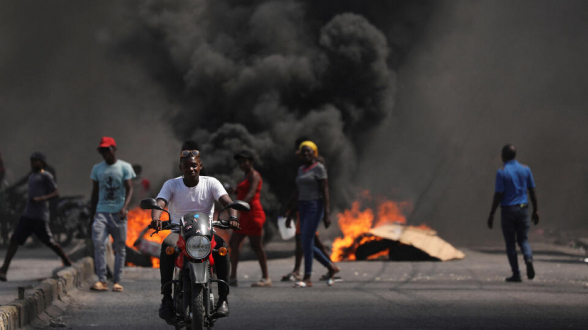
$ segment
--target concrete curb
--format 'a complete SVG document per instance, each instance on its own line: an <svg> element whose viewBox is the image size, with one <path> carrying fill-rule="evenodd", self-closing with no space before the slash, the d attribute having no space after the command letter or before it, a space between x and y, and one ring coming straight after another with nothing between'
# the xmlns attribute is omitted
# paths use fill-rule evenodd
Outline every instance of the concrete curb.
<svg viewBox="0 0 588 330"><path fill-rule="evenodd" d="M88 278L94 274L94 263L92 257L85 257L72 266L62 270L55 270L53 274L53 278L43 280L39 285L29 291L25 299L17 299L7 305L0 306L0 330L22 329L44 313L46 309L56 301L63 300L68 293L80 286Z"/></svg>

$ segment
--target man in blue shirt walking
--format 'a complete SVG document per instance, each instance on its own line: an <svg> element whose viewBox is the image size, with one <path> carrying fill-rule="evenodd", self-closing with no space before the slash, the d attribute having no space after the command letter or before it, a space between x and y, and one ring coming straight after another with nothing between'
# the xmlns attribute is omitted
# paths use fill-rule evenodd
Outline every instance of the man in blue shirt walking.
<svg viewBox="0 0 588 330"><path fill-rule="evenodd" d="M534 279L535 273L532 262L532 252L528 240L528 233L530 226L528 214L528 207L527 190L533 207L532 220L536 226L539 221L539 215L537 211L537 201L535 193L535 185L531 170L528 166L520 164L515 160L516 154L515 146L507 143L502 150L502 159L505 165L498 170L496 175L495 192L489 217L487 221L488 227L492 230L494 214L499 204L501 208L501 225L506 245L506 251L513 275L505 280L509 282L522 282L518 264L516 245L517 241L525 259L528 279Z"/></svg>

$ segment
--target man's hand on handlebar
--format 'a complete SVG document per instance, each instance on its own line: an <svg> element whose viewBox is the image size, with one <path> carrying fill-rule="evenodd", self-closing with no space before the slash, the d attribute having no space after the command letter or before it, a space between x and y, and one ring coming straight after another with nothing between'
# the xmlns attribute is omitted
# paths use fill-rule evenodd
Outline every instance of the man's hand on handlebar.
<svg viewBox="0 0 588 330"><path fill-rule="evenodd" d="M158 219L152 219L150 227L156 230L162 230L162 220Z"/></svg>
<svg viewBox="0 0 588 330"><path fill-rule="evenodd" d="M229 223L229 227L234 230L239 230L241 229L240 224L237 217L231 216L228 222Z"/></svg>

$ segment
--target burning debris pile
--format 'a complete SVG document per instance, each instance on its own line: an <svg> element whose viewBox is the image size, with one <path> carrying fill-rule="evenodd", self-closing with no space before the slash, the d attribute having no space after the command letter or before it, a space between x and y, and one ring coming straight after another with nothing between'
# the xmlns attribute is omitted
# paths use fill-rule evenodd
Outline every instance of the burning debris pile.
<svg viewBox="0 0 588 330"><path fill-rule="evenodd" d="M333 261L354 260L370 260L384 258L395 261L443 261L464 258L464 254L437 236L435 231L424 224L417 227L407 225L405 216L410 210L412 206L409 202L397 202L386 200L378 201L377 218L371 208L361 210L362 202L358 201L353 202L351 210L346 210L338 215L339 226L344 236L333 241L333 251L331 257ZM370 193L365 191L360 199L371 201Z"/></svg>
<svg viewBox="0 0 588 330"><path fill-rule="evenodd" d="M151 221L151 210L144 210L137 207L129 211L127 219L126 260L127 266L137 266L159 268L159 257L161 244L169 232L160 232L151 236L152 230L148 230L147 227ZM164 212L161 219L168 220L168 215Z"/></svg>

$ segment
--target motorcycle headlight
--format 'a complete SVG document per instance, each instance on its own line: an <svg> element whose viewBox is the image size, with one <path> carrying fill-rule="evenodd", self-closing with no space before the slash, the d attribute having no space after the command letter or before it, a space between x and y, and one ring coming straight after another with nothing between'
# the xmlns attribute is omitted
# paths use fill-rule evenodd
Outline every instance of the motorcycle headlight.
<svg viewBox="0 0 588 330"><path fill-rule="evenodd" d="M211 250L211 242L207 237L203 236L191 236L187 241L185 247L187 252L189 256L195 259L202 259L206 257L210 254Z"/></svg>

